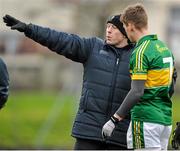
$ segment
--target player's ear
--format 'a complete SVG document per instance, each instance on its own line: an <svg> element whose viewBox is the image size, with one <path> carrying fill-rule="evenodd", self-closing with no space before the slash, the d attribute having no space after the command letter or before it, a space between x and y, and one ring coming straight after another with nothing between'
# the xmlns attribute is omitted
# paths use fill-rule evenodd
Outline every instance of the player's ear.
<svg viewBox="0 0 180 151"><path fill-rule="evenodd" d="M128 26L129 30L133 32L135 28L134 24L132 23L128 23L127 28Z"/></svg>

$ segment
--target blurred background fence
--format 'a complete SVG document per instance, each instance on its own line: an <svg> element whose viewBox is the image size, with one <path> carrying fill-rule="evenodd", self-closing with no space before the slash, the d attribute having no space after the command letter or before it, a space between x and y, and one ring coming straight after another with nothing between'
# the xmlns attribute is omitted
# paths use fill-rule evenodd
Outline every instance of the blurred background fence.
<svg viewBox="0 0 180 151"><path fill-rule="evenodd" d="M148 11L149 19L149 27L151 33L157 33L160 39L166 42L173 52L176 60L176 67L179 74L180 66L180 4L180 0L90 0L4 0L0 0L0 56L6 62L10 76L10 95L9 100L6 106L0 113L1 124L0 125L0 148L9 149L26 148L35 149L33 148L54 149L72 149L74 139L70 137L72 124L77 110L79 97L81 92L82 74L82 65L71 61L50 51L46 48L38 44L27 38L22 34L15 31L12 31L3 24L2 17L6 14L10 14L27 23L32 23L62 31L78 34L84 37L89 37L96 36L103 39L104 35L106 18L111 15L118 14L129 4L140 2L144 4ZM178 109L180 105L179 101L180 83L178 78L174 100L175 104L173 110L174 121L173 126L175 122L180 120L180 113Z"/></svg>

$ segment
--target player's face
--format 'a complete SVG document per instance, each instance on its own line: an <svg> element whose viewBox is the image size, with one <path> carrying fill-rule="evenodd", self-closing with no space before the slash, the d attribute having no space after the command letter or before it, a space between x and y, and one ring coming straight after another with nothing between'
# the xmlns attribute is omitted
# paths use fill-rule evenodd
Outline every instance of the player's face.
<svg viewBox="0 0 180 151"><path fill-rule="evenodd" d="M131 24L129 24L127 25L123 23L123 26L126 32L128 37L131 42L136 42L135 39L134 32L132 31L134 31L133 27L135 27Z"/></svg>
<svg viewBox="0 0 180 151"><path fill-rule="evenodd" d="M118 46L124 39L125 37L116 26L110 23L107 23L106 30L106 43L110 45Z"/></svg>

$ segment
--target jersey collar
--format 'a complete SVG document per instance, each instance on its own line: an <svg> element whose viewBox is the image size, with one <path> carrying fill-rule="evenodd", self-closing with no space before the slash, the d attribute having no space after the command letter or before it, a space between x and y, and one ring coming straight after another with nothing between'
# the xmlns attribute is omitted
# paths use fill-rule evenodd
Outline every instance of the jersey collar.
<svg viewBox="0 0 180 151"><path fill-rule="evenodd" d="M142 44L144 41L149 40L157 40L157 38L158 40L157 35L147 35L143 37L136 43L136 47Z"/></svg>

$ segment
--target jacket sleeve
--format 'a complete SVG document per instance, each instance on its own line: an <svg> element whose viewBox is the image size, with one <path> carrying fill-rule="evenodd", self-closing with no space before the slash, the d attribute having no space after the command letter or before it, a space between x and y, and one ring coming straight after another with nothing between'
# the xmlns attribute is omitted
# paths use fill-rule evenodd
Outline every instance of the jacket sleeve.
<svg viewBox="0 0 180 151"><path fill-rule="evenodd" d="M97 38L81 38L77 35L73 34L69 34L64 32L59 32L51 29L31 24L29 24L26 31L25 30L25 35L35 41L42 45L47 47L51 50L72 60L75 61L83 63L86 61L93 48L94 43L96 39Z"/></svg>
<svg viewBox="0 0 180 151"><path fill-rule="evenodd" d="M4 106L8 98L9 92L9 76L6 65L5 64L1 58L0 61L0 109Z"/></svg>

